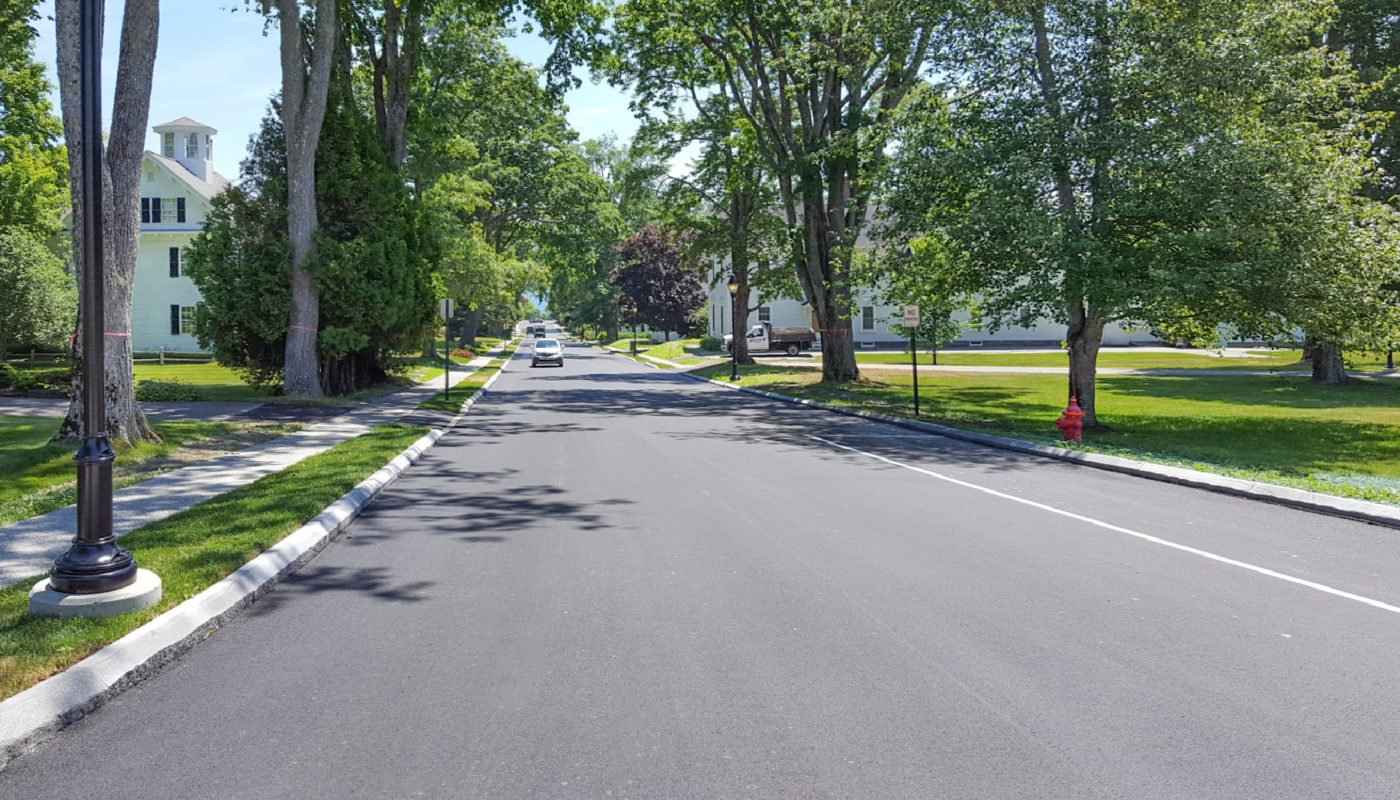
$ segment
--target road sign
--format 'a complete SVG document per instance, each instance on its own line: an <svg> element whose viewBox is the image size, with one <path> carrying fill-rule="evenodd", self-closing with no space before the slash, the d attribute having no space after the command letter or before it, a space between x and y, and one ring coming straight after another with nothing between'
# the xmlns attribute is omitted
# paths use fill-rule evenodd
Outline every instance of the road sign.
<svg viewBox="0 0 1400 800"><path fill-rule="evenodd" d="M450 299L443 299L439 301L439 309L440 317L445 320L449 319L453 316L455 309L454 301Z"/></svg>
<svg viewBox="0 0 1400 800"><path fill-rule="evenodd" d="M903 326L912 328L917 327L920 323L920 313L918 305L906 305L903 309Z"/></svg>

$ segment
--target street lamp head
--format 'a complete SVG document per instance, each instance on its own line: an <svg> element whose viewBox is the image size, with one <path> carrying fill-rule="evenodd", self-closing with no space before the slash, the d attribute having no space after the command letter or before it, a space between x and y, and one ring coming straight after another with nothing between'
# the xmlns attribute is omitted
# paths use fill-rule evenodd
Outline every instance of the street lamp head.
<svg viewBox="0 0 1400 800"><path fill-rule="evenodd" d="M736 276L731 276L731 277L728 283L728 290L731 297L737 297L740 288L740 284Z"/></svg>

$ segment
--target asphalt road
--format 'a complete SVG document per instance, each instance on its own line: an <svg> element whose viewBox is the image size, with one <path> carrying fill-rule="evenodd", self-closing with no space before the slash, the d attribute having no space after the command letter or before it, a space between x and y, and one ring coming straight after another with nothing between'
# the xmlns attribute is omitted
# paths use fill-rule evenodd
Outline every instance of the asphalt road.
<svg viewBox="0 0 1400 800"><path fill-rule="evenodd" d="M446 438L302 572L172 666L0 772L2 798L1119 798L1397 798L1400 790L1400 536L1395 531L999 451L761 400L572 346L564 369L531 369L521 354L459 431Z"/></svg>

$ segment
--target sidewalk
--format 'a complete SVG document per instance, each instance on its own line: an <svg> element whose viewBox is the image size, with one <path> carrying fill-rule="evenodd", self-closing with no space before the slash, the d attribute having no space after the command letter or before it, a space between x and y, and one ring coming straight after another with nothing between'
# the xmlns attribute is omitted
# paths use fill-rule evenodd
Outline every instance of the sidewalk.
<svg viewBox="0 0 1400 800"><path fill-rule="evenodd" d="M364 407L247 450L213 458L123 489L114 495L114 533L119 536L189 508L194 505L272 474L383 424L395 422L413 413L419 404L443 390L444 379L440 376L380 399ZM67 549L76 531L76 506L70 506L0 528L0 588L44 572ZM455 386L499 355L504 346L500 346L451 372L451 383Z"/></svg>

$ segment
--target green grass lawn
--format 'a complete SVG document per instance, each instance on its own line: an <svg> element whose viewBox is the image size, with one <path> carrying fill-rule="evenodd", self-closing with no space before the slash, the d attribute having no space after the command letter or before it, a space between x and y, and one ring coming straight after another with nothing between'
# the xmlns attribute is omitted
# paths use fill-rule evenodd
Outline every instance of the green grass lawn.
<svg viewBox="0 0 1400 800"><path fill-rule="evenodd" d="M1098 366L1125 369L1202 369L1275 371L1280 370L1309 371L1309 365L1301 361L1301 351L1296 349L1250 350L1248 357L1226 357L1199 350L1185 350L1178 352L1147 352L1126 348L1100 351ZM1068 358L1066 352L991 353L965 349L939 350L936 363L943 366L995 366L1068 367ZM1348 368L1357 371L1382 371L1385 361L1384 354L1370 353L1351 353L1346 356ZM909 353L857 351L857 363L909 365ZM921 348L917 359L920 364L932 364L932 354Z"/></svg>
<svg viewBox="0 0 1400 800"><path fill-rule="evenodd" d="M419 357L401 358L392 373L397 377L402 378L404 383L418 383L442 377L445 371L441 358L426 358ZM451 361L456 364L463 365L468 364L472 359L464 357L451 356Z"/></svg>
<svg viewBox="0 0 1400 800"><path fill-rule="evenodd" d="M1222 357L1202 351L1184 351L1177 353L1125 350L1101 350L1098 361L1100 367L1131 369L1177 368L1182 369L1256 369L1260 370L1307 369L1299 360L1298 350L1250 351L1250 357ZM988 353L971 350L939 350L936 363L945 366L995 366L1068 367L1068 357L1066 352ZM901 353L879 352L857 352L857 363L909 365L908 351ZM920 364L932 364L931 353L921 349L917 358Z"/></svg>
<svg viewBox="0 0 1400 800"><path fill-rule="evenodd" d="M1313 386L1305 376L1200 376L1195 377L1101 376L1098 383L1099 418L1110 430L1088 433L1086 449L1124 454L1366 499L1400 504L1400 380L1373 379L1340 386ZM1051 442L1060 438L1054 423L1064 405L1065 377L1054 375L943 374L920 376L921 417L953 425ZM821 385L819 369L798 367L757 366L741 368L743 384L822 401L907 416L912 416L911 376L894 372L868 373L862 383L837 387ZM726 379L727 364L701 369L701 374Z"/></svg>
<svg viewBox="0 0 1400 800"><path fill-rule="evenodd" d="M65 506L76 501L74 454L77 444L50 442L61 421L54 418L0 415L0 526ZM191 463L202 455L243 449L295 430L299 426L267 423L235 423L180 421L160 421L152 424L163 439L160 443L141 442L129 447L118 444L118 457L114 465L114 486L121 488L169 470Z"/></svg>
<svg viewBox="0 0 1400 800"><path fill-rule="evenodd" d="M197 394L197 399L201 401L219 401L232 402L265 400L274 393L269 388L248 386L235 370L215 362L197 364L134 364L134 373L137 384L144 380L177 381L191 386Z"/></svg>
<svg viewBox="0 0 1400 800"><path fill-rule="evenodd" d="M700 363L704 360L702 356L723 356L722 352L701 350L699 337L671 341L651 346L647 354L683 363Z"/></svg>
<svg viewBox="0 0 1400 800"><path fill-rule="evenodd" d="M12 695L82 659L222 579L316 515L427 432L423 428L391 425L380 427L272 475L121 537L121 545L131 550L142 567L153 570L163 579L164 595L160 603L151 608L107 619L61 618L34 618L27 615L27 592L40 576L0 590L0 700Z"/></svg>
<svg viewBox="0 0 1400 800"><path fill-rule="evenodd" d="M601 342L602 346L607 347L611 347L630 351L633 338L630 333L612 342ZM650 340L649 334L639 333L636 339L636 348L638 353L649 351L653 346Z"/></svg>

